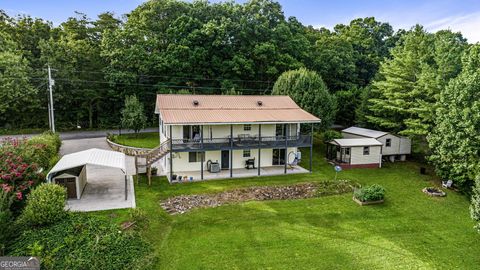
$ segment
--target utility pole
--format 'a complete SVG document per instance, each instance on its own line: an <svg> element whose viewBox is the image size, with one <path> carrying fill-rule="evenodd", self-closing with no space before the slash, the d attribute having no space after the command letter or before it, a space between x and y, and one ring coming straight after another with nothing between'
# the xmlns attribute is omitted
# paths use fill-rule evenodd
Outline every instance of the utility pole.
<svg viewBox="0 0 480 270"><path fill-rule="evenodd" d="M51 70L49 64L48 67L48 81L49 97L50 101L49 104L50 118L49 116L50 122L51 131L55 133L55 125L54 114L53 99L52 88L54 84L54 80L51 77Z"/></svg>

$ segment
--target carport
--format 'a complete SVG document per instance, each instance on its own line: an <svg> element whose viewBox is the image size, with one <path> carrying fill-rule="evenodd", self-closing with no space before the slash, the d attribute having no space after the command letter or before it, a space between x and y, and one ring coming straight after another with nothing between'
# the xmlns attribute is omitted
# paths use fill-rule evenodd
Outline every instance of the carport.
<svg viewBox="0 0 480 270"><path fill-rule="evenodd" d="M47 175L47 181L61 185L66 188L69 199L67 203L68 208L72 210L83 211L91 211L135 207L135 202L133 188L133 181L131 177L126 175L126 168L125 157L124 153L93 148L88 150L78 152L64 155L50 171Z"/></svg>

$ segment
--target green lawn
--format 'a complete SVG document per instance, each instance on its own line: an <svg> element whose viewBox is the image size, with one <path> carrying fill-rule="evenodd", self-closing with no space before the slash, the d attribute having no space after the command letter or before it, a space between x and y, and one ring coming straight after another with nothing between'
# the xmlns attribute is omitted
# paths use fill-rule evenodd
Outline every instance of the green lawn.
<svg viewBox="0 0 480 270"><path fill-rule="evenodd" d="M314 173L310 174L213 181L169 185L165 178L155 178L151 187L146 186L144 177L136 187L137 206L145 210L150 218L150 226L142 233L155 249L154 269L405 269L476 269L480 264L480 237L474 230L469 215L467 198L449 190L446 198L429 198L420 190L436 181L434 176L419 175L419 165L411 162L387 164L381 169L358 169L341 172L338 178L354 180L364 184L379 183L387 189L385 204L361 207L353 202L350 194L300 200L251 202L208 209L198 209L183 215L170 216L161 209L158 203L161 199L180 194L194 194L220 191L243 186L281 184L332 179L334 175L332 167L325 162L317 144L314 158ZM117 210L113 221L120 222L126 218L126 210ZM95 213L107 217L111 215L111 211Z"/></svg>
<svg viewBox="0 0 480 270"><path fill-rule="evenodd" d="M148 132L150 133L128 134L123 134L115 137L114 143L115 142L123 145L142 148L154 148L158 146L159 144L159 133L157 132Z"/></svg>

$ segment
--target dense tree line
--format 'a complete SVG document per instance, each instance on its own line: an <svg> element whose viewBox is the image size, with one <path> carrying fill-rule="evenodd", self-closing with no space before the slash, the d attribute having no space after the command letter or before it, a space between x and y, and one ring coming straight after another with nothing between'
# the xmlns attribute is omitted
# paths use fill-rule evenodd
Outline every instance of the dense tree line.
<svg viewBox="0 0 480 270"><path fill-rule="evenodd" d="M253 0L242 4L230 3L209 3L202 1L187 2L168 0L157 0L144 3L121 19L110 13L102 13L95 19L90 19L86 14L76 13L66 21L57 26L40 18L26 16L10 17L3 11L0 16L1 54L15 57L0 56L2 87L6 88L0 95L5 96L0 105L0 128L48 127L46 65L52 66L55 81L54 96L57 125L61 128L86 127L117 127L120 123L120 113L125 96L136 95L144 105L150 124L156 121L153 112L155 94L185 92L227 94L270 94L278 77L285 71L301 68L312 70L319 74L330 92L338 96L338 123L351 124L355 122L355 110L364 87L368 86L376 74L382 59L389 57L389 51L395 44L402 32L395 34L390 25L371 18L356 19L347 25L339 24L333 30L319 29L303 25L294 17L285 18L280 4L269 0Z"/></svg>

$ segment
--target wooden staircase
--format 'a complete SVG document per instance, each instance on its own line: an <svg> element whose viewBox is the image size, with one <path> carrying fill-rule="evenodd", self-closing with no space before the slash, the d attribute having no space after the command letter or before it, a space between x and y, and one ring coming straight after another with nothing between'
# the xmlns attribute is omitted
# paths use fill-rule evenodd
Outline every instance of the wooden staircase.
<svg viewBox="0 0 480 270"><path fill-rule="evenodd" d="M159 146L153 149L149 152L146 154L136 155L135 158L135 165L137 178L137 182L138 184L138 179L139 169L142 168L146 168L146 169L148 180L149 185L151 185L151 168L152 164L153 164L165 156L170 152L170 139L168 139L168 140L164 142Z"/></svg>

